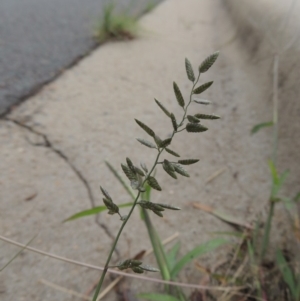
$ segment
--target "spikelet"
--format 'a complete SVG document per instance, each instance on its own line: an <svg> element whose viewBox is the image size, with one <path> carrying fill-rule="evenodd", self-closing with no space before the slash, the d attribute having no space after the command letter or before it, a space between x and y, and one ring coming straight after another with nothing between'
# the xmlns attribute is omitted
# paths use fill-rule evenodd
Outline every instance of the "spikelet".
<svg viewBox="0 0 300 301"><path fill-rule="evenodd" d="M209 88L213 83L213 81L211 81L206 83L205 83L193 90L193 94L199 94L203 92Z"/></svg>
<svg viewBox="0 0 300 301"><path fill-rule="evenodd" d="M188 132L192 132L194 133L199 132L203 132L208 130L208 128L200 124L190 123L189 122L186 126L187 133Z"/></svg>

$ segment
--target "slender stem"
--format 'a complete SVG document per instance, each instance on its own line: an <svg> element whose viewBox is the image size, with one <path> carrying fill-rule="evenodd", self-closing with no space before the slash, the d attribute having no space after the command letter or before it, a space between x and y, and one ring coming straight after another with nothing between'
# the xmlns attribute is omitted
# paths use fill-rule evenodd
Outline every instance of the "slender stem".
<svg viewBox="0 0 300 301"><path fill-rule="evenodd" d="M176 132L177 133L184 131L186 128L186 127Z"/></svg>
<svg viewBox="0 0 300 301"><path fill-rule="evenodd" d="M109 267L109 263L111 259L113 253L115 249L121 234L134 209L140 196L141 192L139 191L136 197L127 217L123 222L114 241L105 264L101 277L95 291L92 301L96 301L103 283L106 274ZM182 126L185 119L186 118L187 110L192 100L193 91L196 85L199 80L200 76L200 71L199 74L196 80L193 84L189 99L189 103L187 105L184 109L184 114L182 119L178 127ZM142 184L141 183L142 188L143 186L155 168L158 163L159 158L161 154L164 150L166 148L160 148L162 149L158 149L158 153L155 161L150 171L145 178ZM174 130L171 136L171 138L173 138L175 134L185 129L181 129L180 131Z"/></svg>
<svg viewBox="0 0 300 301"><path fill-rule="evenodd" d="M134 209L141 193L140 191L139 191L136 197L133 205L131 208L127 217L122 224L114 241L105 264L101 277L97 286L93 297L93 301L96 301L103 283L105 276L107 272L110 260L115 249L121 234ZM150 171L143 181L142 186L143 186L146 181L153 171L157 163L159 158L162 151L159 151L154 164Z"/></svg>
<svg viewBox="0 0 300 301"><path fill-rule="evenodd" d="M272 220L274 213L275 202L271 199L270 202L269 212L268 215L267 222L265 226L265 229L262 243L262 247L260 257L261 264L265 256L269 242L271 228Z"/></svg>
<svg viewBox="0 0 300 301"><path fill-rule="evenodd" d="M273 149L272 160L274 165L276 166L277 157L278 141L278 77L279 59L279 55L275 53L274 55L273 74ZM260 257L261 263L265 256L268 247L273 216L274 214L275 203L272 198L276 196L271 195L270 201L270 206L266 224L265 227ZM273 191L273 186L272 189Z"/></svg>
<svg viewBox="0 0 300 301"><path fill-rule="evenodd" d="M272 160L274 164L275 166L276 164L277 159L278 139L278 75L279 59L279 55L275 53L274 57L273 74L273 151Z"/></svg>
<svg viewBox="0 0 300 301"><path fill-rule="evenodd" d="M200 78L201 73L199 72L198 76L196 80L197 81L194 81L193 87L192 87L189 98L189 102L186 107L185 110L185 112L181 122L180 121L179 127L182 126L183 123L186 117L187 111L188 108L192 100L193 91ZM177 132L179 132L178 130Z"/></svg>

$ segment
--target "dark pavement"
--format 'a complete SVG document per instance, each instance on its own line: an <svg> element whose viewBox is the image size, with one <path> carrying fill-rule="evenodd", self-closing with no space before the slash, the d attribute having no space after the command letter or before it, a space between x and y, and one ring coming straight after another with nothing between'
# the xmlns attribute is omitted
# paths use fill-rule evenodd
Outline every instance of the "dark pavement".
<svg viewBox="0 0 300 301"><path fill-rule="evenodd" d="M60 71L69 66L94 48L96 44L92 37L96 25L99 21L104 7L107 1L98 0L0 0L0 115L35 91L38 87L54 78ZM125 9L132 15L140 15L148 5L160 2L159 0L119 0L115 2L117 10Z"/></svg>

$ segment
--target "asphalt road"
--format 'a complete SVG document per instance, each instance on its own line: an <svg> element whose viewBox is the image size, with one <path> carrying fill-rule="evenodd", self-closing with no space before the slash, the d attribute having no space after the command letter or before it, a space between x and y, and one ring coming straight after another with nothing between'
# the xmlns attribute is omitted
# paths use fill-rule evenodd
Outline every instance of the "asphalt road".
<svg viewBox="0 0 300 301"><path fill-rule="evenodd" d="M62 70L95 47L95 42L92 37L93 31L102 13L107 1L98 0L0 0L0 115L3 114L43 84L54 78ZM140 15L148 5L160 2L160 0L119 0L115 2L117 11L124 9L132 15Z"/></svg>

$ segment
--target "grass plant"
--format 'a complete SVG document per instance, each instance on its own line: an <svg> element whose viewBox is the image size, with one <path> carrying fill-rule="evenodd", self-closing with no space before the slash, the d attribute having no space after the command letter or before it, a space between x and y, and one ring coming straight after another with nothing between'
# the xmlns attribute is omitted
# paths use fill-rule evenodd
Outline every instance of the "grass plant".
<svg viewBox="0 0 300 301"><path fill-rule="evenodd" d="M113 2L111 2L104 7L104 11L102 15L101 19L95 30L94 37L99 43L109 40L113 39L120 40L126 40L133 39L137 34L139 30L138 22L136 17L131 16L125 12L121 13L115 13L115 6Z"/></svg>
<svg viewBox="0 0 300 301"><path fill-rule="evenodd" d="M120 165L129 182L130 186L108 162L107 165L121 183L132 198L133 202L120 205L116 204L111 196L104 188L100 187L103 195L103 200L104 206L102 206L80 212L65 220L68 221L85 216L95 214L107 210L109 214L119 216L121 221L121 225L106 261L104 269L94 294L93 301L97 300L100 291L106 274L109 267L115 267L121 270L130 269L136 273L142 273L145 271L160 271L164 280L173 280L184 266L197 256L211 251L227 242L225 239L215 239L195 248L177 261L176 255L179 247L176 244L168 254L165 252L160 239L151 221L150 216L152 213L162 217L164 212L168 210L174 211L181 210L174 204L167 204L155 203L150 200L150 190L163 191L159 183L154 174L156 168L161 167L170 176L176 180L178 175L186 177L190 177L184 166L195 164L200 160L196 159L179 159L175 161L170 161L163 158L165 153L170 154L177 158L181 156L169 147L173 140L178 133L182 132L186 132L190 134L206 132L209 129L201 123L203 121L219 119L220 117L216 115L199 113L193 114L188 113L189 106L193 102L203 105L208 105L209 101L193 100L194 95L199 95L208 89L214 83L211 81L198 85L198 83L201 75L210 69L218 57L219 53L215 52L204 60L199 66L197 76L195 76L193 68L189 60L185 59L185 66L187 77L192 82L189 98L185 100L177 83L173 82L173 89L178 104L182 110L181 116L176 116L165 107L162 103L155 99L156 103L170 121L170 126L172 130L169 136L162 138L157 135L151 128L138 119L134 119L138 125L153 141L138 138L137 140L140 144L157 152L156 158L148 170L146 164L142 163L138 166L133 163L130 158L126 157L126 163ZM136 206L140 207L141 215L146 225L158 265L159 269L146 265L142 261L128 258L115 265L110 265L111 258L124 228L131 216ZM186 298L178 288L175 296L165 293L165 298L171 300L186 300ZM125 215L121 214L120 208L130 206L129 212ZM153 294L144 295L142 297L154 300ZM164 288L168 291L168 287Z"/></svg>
<svg viewBox="0 0 300 301"><path fill-rule="evenodd" d="M252 128L251 134L254 134L267 127L272 127L273 131L273 136L272 157L269 161L269 165L271 180L270 195L268 201L268 212L265 220L257 219L254 223L254 227L250 227L231 216L218 210L207 210L205 207L198 204L197 207L212 214L216 217L237 229L239 232L227 233L223 233L240 237L240 241L233 249L235 254L226 268L222 270L221 278L225 284L237 284L237 281L241 284L246 286L244 300L260 300L267 301L271 300L286 301L300 301L300 257L299 253L300 237L300 219L297 213L297 204L300 199L300 194L298 192L293 198L282 196L281 190L290 172L286 171L278 173L277 164L278 136L278 121L279 117L278 106L278 56L274 57L274 70L273 85L274 89L273 98L273 116L272 121L259 123ZM276 207L278 203L284 203L289 215L292 226L294 232L292 236L294 240L296 248L298 247L297 253L293 255L285 249L285 253L277 246L275 252L270 252L271 231ZM217 301L234 300L230 293L223 293ZM240 272L241 268L247 270L242 277L236 277ZM220 276L218 280L212 274L209 276L220 282Z"/></svg>

